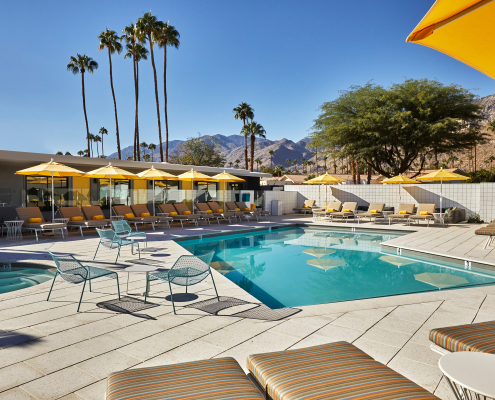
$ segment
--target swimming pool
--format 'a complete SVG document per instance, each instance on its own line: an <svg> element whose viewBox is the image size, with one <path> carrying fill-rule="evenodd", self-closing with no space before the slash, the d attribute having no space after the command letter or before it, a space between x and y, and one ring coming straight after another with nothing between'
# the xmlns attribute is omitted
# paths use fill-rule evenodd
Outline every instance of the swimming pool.
<svg viewBox="0 0 495 400"><path fill-rule="evenodd" d="M278 308L309 305L447 289L495 283L495 271L474 268L467 270L457 264L419 257L403 256L382 252L380 243L401 235L381 232L355 232L336 230L292 227L273 230L181 241L177 242L194 255L215 250L212 267L272 309Z"/></svg>
<svg viewBox="0 0 495 400"><path fill-rule="evenodd" d="M6 263L0 262L0 294L9 292L33 286L54 278L54 272L37 264L23 263Z"/></svg>

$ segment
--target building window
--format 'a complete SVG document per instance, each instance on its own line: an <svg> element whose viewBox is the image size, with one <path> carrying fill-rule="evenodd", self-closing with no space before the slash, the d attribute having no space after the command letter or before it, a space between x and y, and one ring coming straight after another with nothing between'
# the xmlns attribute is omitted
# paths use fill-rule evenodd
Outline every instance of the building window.
<svg viewBox="0 0 495 400"><path fill-rule="evenodd" d="M52 193L52 177L26 176L26 202L28 207L40 207L41 211L45 210L47 211L51 209ZM56 206L68 206L69 195L68 184L68 178L53 177L53 181L54 191L53 196Z"/></svg>
<svg viewBox="0 0 495 400"><path fill-rule="evenodd" d="M195 202L203 203L210 201L217 201L217 182L209 182L197 181L196 183L195 181L196 197Z"/></svg>
<svg viewBox="0 0 495 400"><path fill-rule="evenodd" d="M111 184L112 184L111 191L112 201L112 205L129 205L130 201L129 180L112 179ZM98 197L101 207L108 209L110 205L110 186L109 188L110 180L108 179L99 179L99 197Z"/></svg>

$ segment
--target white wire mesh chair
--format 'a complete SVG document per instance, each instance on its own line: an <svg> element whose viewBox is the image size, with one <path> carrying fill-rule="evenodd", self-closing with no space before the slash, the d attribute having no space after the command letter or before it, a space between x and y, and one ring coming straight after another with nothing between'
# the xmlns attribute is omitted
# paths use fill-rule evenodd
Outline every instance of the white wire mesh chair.
<svg viewBox="0 0 495 400"><path fill-rule="evenodd" d="M120 249L124 246L131 245L131 251L133 255L134 245L137 245L138 249L139 259L140 257L140 252L139 243L131 240L127 240L122 238L113 230L109 229L103 230L96 228L96 230L100 237L100 241L99 242L93 259L95 259L97 253L100 246L101 245L109 249L118 249L118 253L115 262L116 264L120 253Z"/></svg>
<svg viewBox="0 0 495 400"><path fill-rule="evenodd" d="M58 275L66 282L72 284L78 284L83 283L83 286L77 312L79 312L80 307L86 283L88 280L90 290L91 292L91 280L102 277L108 276L117 280L118 297L120 301L120 293L118 277L116 272L96 267L84 266L71 254L56 255L50 252L49 253L56 264L57 270L50 289L47 299L48 302L56 279Z"/></svg>
<svg viewBox="0 0 495 400"><path fill-rule="evenodd" d="M175 284L181 286L185 286L187 291L187 287L200 283L210 274L218 301L219 298L215 283L211 273L210 264L214 254L214 250L210 252L195 256L191 255L183 255L179 257L170 270L150 273L147 278L147 288L150 281L159 280L163 282L168 282L169 286L171 300L173 305L174 315L176 313L171 284ZM145 296L145 304L146 302L147 293L146 291Z"/></svg>

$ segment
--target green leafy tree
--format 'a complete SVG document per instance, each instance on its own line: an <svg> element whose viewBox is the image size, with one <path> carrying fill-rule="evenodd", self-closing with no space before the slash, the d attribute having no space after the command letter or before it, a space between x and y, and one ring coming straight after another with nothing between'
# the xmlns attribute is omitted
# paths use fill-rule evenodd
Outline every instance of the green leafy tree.
<svg viewBox="0 0 495 400"><path fill-rule="evenodd" d="M102 127L101 127L99 131L100 136L101 134L102 151L102 156L104 156L104 149L103 145L104 135L108 135L108 130L106 128Z"/></svg>
<svg viewBox="0 0 495 400"><path fill-rule="evenodd" d="M89 128L86 109L85 96L85 86L84 75L86 71L92 73L98 68L98 64L90 57L83 55L77 54L77 57L71 56L69 64L67 66L67 70L71 72L76 76L79 72L81 74L82 84L82 91L83 107L85 119L87 136L87 147L88 155L90 152L90 137Z"/></svg>
<svg viewBox="0 0 495 400"><path fill-rule="evenodd" d="M274 150L269 150L269 152L268 152L270 156L270 168L273 168L273 160Z"/></svg>
<svg viewBox="0 0 495 400"><path fill-rule="evenodd" d="M250 137L250 157L246 160L248 160L250 164L249 169L253 173L254 161L255 141L257 136L262 138L266 138L266 133L263 127L255 121L251 121L251 122L243 126L243 131L245 138L248 136Z"/></svg>
<svg viewBox="0 0 495 400"><path fill-rule="evenodd" d="M284 170L283 166L279 165L277 165L274 169L275 174L276 174L279 178Z"/></svg>
<svg viewBox="0 0 495 400"><path fill-rule="evenodd" d="M179 146L177 154L171 155L171 162L177 164L200 166L223 167L225 164L225 159L222 153L222 149L220 144L213 140L203 140L199 134L198 137L193 137L189 138Z"/></svg>
<svg viewBox="0 0 495 400"><path fill-rule="evenodd" d="M152 67L153 71L157 116L160 151L160 157L162 163L164 161L163 146L162 142L161 125L159 106L159 100L157 78L153 49L154 38L158 38L163 27L163 22L157 20L156 16L151 15L151 12L143 14L143 17L139 18L136 24L136 28L138 32L138 37L141 43L144 43L146 38L149 44Z"/></svg>
<svg viewBox="0 0 495 400"><path fill-rule="evenodd" d="M100 157L99 153L99 149L98 142L99 144L102 140L102 139L99 135L95 135L93 138L93 140L96 144L97 152L98 159Z"/></svg>
<svg viewBox="0 0 495 400"><path fill-rule="evenodd" d="M178 49L180 45L180 36L179 32L175 28L175 27L166 22L156 34L154 32L154 38L157 43L159 47L164 49L164 114L166 134L165 157L165 161L168 162L168 153L169 137L168 124L167 101L167 85L166 87L167 78L166 74L167 68L167 46L176 47L174 48Z"/></svg>
<svg viewBox="0 0 495 400"><path fill-rule="evenodd" d="M250 105L245 102L243 102L233 109L234 114L235 112L234 118L235 120L239 119L243 121L243 129L246 125L246 123L249 119L254 120L254 111ZM248 170L248 165L247 160L248 156L247 143L247 135L245 131L241 129L241 134L243 134L245 139L244 144L244 149L245 169Z"/></svg>
<svg viewBox="0 0 495 400"><path fill-rule="evenodd" d="M151 142L148 146L148 148L151 152L151 162L155 161L154 160L153 153L155 149L156 151L156 145L152 143Z"/></svg>
<svg viewBox="0 0 495 400"><path fill-rule="evenodd" d="M238 159L236 159L235 162L235 168L238 169L239 167L240 160Z"/></svg>
<svg viewBox="0 0 495 400"><path fill-rule="evenodd" d="M107 29L101 33L98 37L100 39L99 50L100 51L106 48L108 49L110 80L111 89L113 98L115 119L118 157L119 161L121 158L121 152L119 132L118 119L117 112L117 108L113 83L112 60L112 55L116 53L120 54L122 47L119 36L115 33L117 32Z"/></svg>
<svg viewBox="0 0 495 400"><path fill-rule="evenodd" d="M483 133L467 129L473 122L482 119L479 115L480 106L472 102L475 96L470 92L457 85L443 85L437 81L424 79L420 80L409 79L386 88L369 83L364 86L353 86L348 91L343 91L337 99L323 104L320 108L321 113L315 122L311 136L331 148L335 147L342 156L351 158L354 163L361 160L374 170L388 178L407 171L416 160L420 160L418 175L425 165L425 155L429 152L437 154L468 149L486 140Z"/></svg>

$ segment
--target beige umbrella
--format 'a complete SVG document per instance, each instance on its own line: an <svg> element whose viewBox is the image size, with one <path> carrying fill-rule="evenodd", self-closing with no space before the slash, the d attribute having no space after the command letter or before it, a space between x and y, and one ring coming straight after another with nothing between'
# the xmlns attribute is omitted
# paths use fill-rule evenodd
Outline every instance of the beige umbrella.
<svg viewBox="0 0 495 400"><path fill-rule="evenodd" d="M52 191L51 197L52 209L52 221L54 218L54 207L55 203L54 196L54 177L84 176L86 174L83 172L78 170L56 162L52 158L51 161L46 163L43 163L39 165L18 171L14 174L34 176L46 176L51 177Z"/></svg>
<svg viewBox="0 0 495 400"><path fill-rule="evenodd" d="M415 274L414 276L416 280L436 287L440 290L445 288L457 286L469 283L465 278L453 275L446 273L424 273L420 274Z"/></svg>
<svg viewBox="0 0 495 400"><path fill-rule="evenodd" d="M139 177L132 173L115 166L113 166L110 162L107 166L96 169L85 174L85 177L94 178L105 179L105 178L109 179L110 201L110 219L112 215L112 195L111 191L112 183L112 179L135 179Z"/></svg>
<svg viewBox="0 0 495 400"><path fill-rule="evenodd" d="M328 259L317 259L307 260L306 263L313 266L325 270L325 272L330 269L338 267L346 264L346 262L341 260L334 259L330 259L326 258Z"/></svg>
<svg viewBox="0 0 495 400"><path fill-rule="evenodd" d="M335 250L323 248L310 248L312 249L307 249L303 250L303 253L319 258L324 256L333 254L337 251Z"/></svg>
<svg viewBox="0 0 495 400"><path fill-rule="evenodd" d="M165 180L178 180L178 177L161 170L155 169L153 165L151 168L144 171L136 175L142 179L152 180L153 184L153 216L155 216L155 179L160 181Z"/></svg>
<svg viewBox="0 0 495 400"><path fill-rule="evenodd" d="M206 175L199 172L195 171L191 168L191 170L178 176L178 180L183 181L191 181L192 199L192 211L194 211L194 180L212 181L216 180L211 177Z"/></svg>
<svg viewBox="0 0 495 400"><path fill-rule="evenodd" d="M389 255L391 256L382 256L378 258L383 261L396 266L399 268L403 266L404 266L417 263L417 261L407 259L395 256Z"/></svg>
<svg viewBox="0 0 495 400"><path fill-rule="evenodd" d="M216 175L211 178L213 179L224 182L224 197L223 195L224 203L224 210L225 208L226 197L225 194L226 194L225 185L226 183L239 182L245 182L245 180L241 178L235 176L224 171L225 172Z"/></svg>

